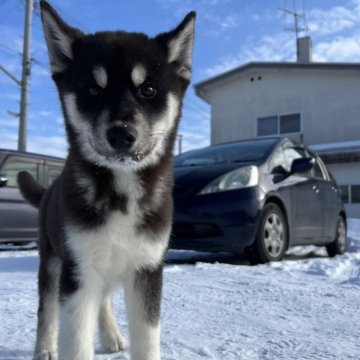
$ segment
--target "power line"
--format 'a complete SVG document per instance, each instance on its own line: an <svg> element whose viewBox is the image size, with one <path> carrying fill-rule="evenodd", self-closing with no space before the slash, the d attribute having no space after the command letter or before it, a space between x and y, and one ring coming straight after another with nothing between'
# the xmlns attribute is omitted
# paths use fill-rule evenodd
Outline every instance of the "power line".
<svg viewBox="0 0 360 360"><path fill-rule="evenodd" d="M22 52L19 52L12 49L11 48L6 46L2 44L0 44L0 50L1 48L3 49L14 54L19 55L17 56L22 57ZM48 66L47 66L35 58L33 56L31 59L32 63L45 69L48 69Z"/></svg>
<svg viewBox="0 0 360 360"><path fill-rule="evenodd" d="M45 69L48 69L48 66L45 65L41 62L34 58L31 58L32 62L36 65L41 67Z"/></svg>
<svg viewBox="0 0 360 360"><path fill-rule="evenodd" d="M11 48L5 45L1 44L0 43L0 48L5 49L3 50L7 50L7 51L20 56L22 55L22 53Z"/></svg>
<svg viewBox="0 0 360 360"><path fill-rule="evenodd" d="M74 23L79 27L79 29L85 32L90 32L88 28L87 28L78 20L72 16L70 15L58 5L54 5L54 3L49 1L48 1L55 10L60 14L62 18L65 18L65 20L69 20L69 22ZM40 17L40 13L36 11L35 10L35 15Z"/></svg>

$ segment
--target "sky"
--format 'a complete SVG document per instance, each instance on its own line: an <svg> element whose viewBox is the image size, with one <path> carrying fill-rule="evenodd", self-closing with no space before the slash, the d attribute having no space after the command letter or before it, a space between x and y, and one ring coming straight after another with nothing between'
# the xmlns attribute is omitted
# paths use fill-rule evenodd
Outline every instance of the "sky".
<svg viewBox="0 0 360 360"><path fill-rule="evenodd" d="M171 0L51 0L50 2L68 24L89 33L101 30L120 30L144 32L151 36L174 28L190 10L197 11L195 45L194 49L192 81L185 99L182 119L179 131L183 139L183 151L209 145L211 109L209 105L195 95L192 85L251 61L295 61L295 33L288 29L294 27L294 19L280 9L286 8L292 10L295 2L297 11L306 13L307 30L300 35L311 35L313 42L313 60L317 62L360 62L360 0ZM50 76L46 46L40 21L38 5L33 15L32 42L32 65L27 147L29 151L66 157L67 147L62 115L56 90ZM0 64L20 80L21 74L21 59L25 0L0 0ZM15 113L19 111L20 89L15 82L0 71L0 148L17 149L18 118L8 114L9 110Z"/></svg>

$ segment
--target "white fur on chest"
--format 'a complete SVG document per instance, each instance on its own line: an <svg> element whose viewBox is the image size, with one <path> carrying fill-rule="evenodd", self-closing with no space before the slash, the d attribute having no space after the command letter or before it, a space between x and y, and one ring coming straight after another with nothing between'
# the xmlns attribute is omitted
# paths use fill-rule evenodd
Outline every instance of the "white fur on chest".
<svg viewBox="0 0 360 360"><path fill-rule="evenodd" d="M119 210L112 211L108 216L106 222L102 225L94 229L87 229L73 225L67 225L67 242L76 263L79 267L81 277L94 272L99 276L107 286L112 287L117 285L122 282L129 272L139 270L142 268L157 267L162 260L163 255L167 245L170 232L170 228L160 234L155 235L150 232L139 232L137 227L142 211L139 206L137 201L141 194L141 189L137 184L136 179L129 179L126 183L128 187L125 192L128 196L127 213L125 214ZM122 188L118 190L124 191L124 182L122 182Z"/></svg>

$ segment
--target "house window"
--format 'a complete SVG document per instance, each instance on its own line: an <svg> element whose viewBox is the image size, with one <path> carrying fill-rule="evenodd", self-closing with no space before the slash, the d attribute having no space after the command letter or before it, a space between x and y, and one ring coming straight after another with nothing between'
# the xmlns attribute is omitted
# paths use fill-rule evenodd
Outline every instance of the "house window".
<svg viewBox="0 0 360 360"><path fill-rule="evenodd" d="M273 135L278 133L278 118L276 117L267 117L265 118L259 118L258 121L258 136L266 136Z"/></svg>
<svg viewBox="0 0 360 360"><path fill-rule="evenodd" d="M358 204L360 203L360 185L351 185L351 203Z"/></svg>
<svg viewBox="0 0 360 360"><path fill-rule="evenodd" d="M277 116L258 118L258 122L257 135L260 136L266 136L288 134L293 133L297 133L301 132L301 118L299 112L294 114L289 114Z"/></svg>
<svg viewBox="0 0 360 360"><path fill-rule="evenodd" d="M295 133L297 133L301 131L300 120L300 114L292 114L288 115L284 115L279 117L280 123L280 134Z"/></svg>
<svg viewBox="0 0 360 360"><path fill-rule="evenodd" d="M360 204L360 185L358 184L351 184L349 185L339 185L340 190L342 197L342 201L346 204Z"/></svg>

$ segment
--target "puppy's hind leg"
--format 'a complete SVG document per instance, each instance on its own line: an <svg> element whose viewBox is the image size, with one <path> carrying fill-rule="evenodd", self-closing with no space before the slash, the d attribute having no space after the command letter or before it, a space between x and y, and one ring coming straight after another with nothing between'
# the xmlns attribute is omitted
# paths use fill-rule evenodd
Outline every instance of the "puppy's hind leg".
<svg viewBox="0 0 360 360"><path fill-rule="evenodd" d="M100 307L99 315L98 319L101 344L105 351L112 353L118 352L124 350L125 346L125 341L120 332L117 322L113 313L112 304L112 296L108 296L104 298Z"/></svg>
<svg viewBox="0 0 360 360"><path fill-rule="evenodd" d="M46 258L42 256L40 262L38 282L39 298L37 333L36 343L33 360L53 360L57 359L57 345L58 311L58 295L60 268L60 260L55 257Z"/></svg>

